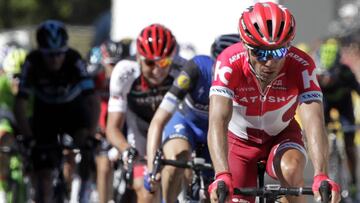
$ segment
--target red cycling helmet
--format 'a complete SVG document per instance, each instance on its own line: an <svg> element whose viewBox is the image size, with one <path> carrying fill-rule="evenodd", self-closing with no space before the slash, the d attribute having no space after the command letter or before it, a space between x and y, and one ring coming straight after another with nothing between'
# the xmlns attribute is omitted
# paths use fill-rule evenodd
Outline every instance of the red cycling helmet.
<svg viewBox="0 0 360 203"><path fill-rule="evenodd" d="M275 48L280 46L285 45L293 39L295 35L295 20L293 16L289 10L281 5L271 2L264 2L262 3L257 3L245 10L242 14L239 21L239 30L240 36L243 42L248 45L252 47L262 47Z"/></svg>
<svg viewBox="0 0 360 203"><path fill-rule="evenodd" d="M147 59L152 60L156 60L167 57L171 56L175 49L177 45L176 40L170 30L162 25L158 24L153 24L146 27L142 30L137 39L137 50L139 54Z"/></svg>

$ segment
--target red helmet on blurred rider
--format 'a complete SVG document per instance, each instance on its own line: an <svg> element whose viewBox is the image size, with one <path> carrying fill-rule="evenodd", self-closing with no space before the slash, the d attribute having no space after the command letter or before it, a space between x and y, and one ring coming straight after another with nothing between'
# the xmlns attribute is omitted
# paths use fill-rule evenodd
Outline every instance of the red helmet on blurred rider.
<svg viewBox="0 0 360 203"><path fill-rule="evenodd" d="M289 10L281 5L271 2L265 2L261 3L257 3L244 11L241 16L239 22L239 30L240 36L243 42L247 45L253 47L266 47L270 49L286 45L294 38L295 34L295 20L293 16Z"/></svg>
<svg viewBox="0 0 360 203"><path fill-rule="evenodd" d="M176 49L177 45L176 40L172 33L169 29L162 25L158 24L153 24L146 27L142 30L137 39L137 50L140 55L147 59L152 60L156 60L171 56Z"/></svg>

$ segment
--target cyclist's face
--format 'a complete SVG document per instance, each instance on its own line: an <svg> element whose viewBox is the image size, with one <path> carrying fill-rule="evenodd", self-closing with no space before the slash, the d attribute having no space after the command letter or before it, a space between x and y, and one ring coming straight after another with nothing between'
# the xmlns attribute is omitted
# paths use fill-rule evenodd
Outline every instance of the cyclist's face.
<svg viewBox="0 0 360 203"><path fill-rule="evenodd" d="M64 52L60 52L58 53L43 53L43 57L45 62L46 67L51 71L56 71L60 70L60 69L64 62L65 58L65 54Z"/></svg>
<svg viewBox="0 0 360 203"><path fill-rule="evenodd" d="M160 85L168 75L169 73L170 68L171 60L170 58L167 58L156 61L145 59L141 59L141 57L138 57L140 62L141 66L142 73L147 80L149 82L153 85Z"/></svg>
<svg viewBox="0 0 360 203"><path fill-rule="evenodd" d="M280 58L269 57L264 60L259 60L259 57L253 53L249 48L248 50L247 48L249 57L250 63L253 67L255 72L259 78L262 82L269 83L276 78L276 77L282 69L283 66L285 62L285 56Z"/></svg>

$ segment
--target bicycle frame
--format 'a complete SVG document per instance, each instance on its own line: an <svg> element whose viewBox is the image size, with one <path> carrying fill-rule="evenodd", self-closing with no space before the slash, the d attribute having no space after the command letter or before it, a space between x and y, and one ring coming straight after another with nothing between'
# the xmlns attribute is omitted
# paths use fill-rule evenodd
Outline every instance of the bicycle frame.
<svg viewBox="0 0 360 203"><path fill-rule="evenodd" d="M161 149L158 149L157 151L153 162L154 164L153 170L150 177L153 180L155 180L156 174L160 172L163 166L168 165L174 166L180 168L184 168L190 169L192 170L194 175L193 178L193 183L195 182L199 183L200 187L197 195L195 196L198 196L200 202L205 199L206 199L206 189L204 177L202 173L204 171L209 170L213 170L213 166L209 163L205 163L205 160L201 158L194 158L193 160L189 161L182 161L174 160L162 159L162 153L163 153ZM191 194L192 199L194 195Z"/></svg>

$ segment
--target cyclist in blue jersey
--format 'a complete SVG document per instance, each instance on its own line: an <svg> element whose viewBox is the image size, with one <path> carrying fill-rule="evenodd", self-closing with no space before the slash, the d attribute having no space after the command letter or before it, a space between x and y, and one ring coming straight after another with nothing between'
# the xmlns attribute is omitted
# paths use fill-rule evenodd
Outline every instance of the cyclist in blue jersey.
<svg viewBox="0 0 360 203"><path fill-rule="evenodd" d="M47 20L39 25L36 32L36 37L38 48L30 52L27 56L21 74L19 91L15 100L15 107L14 111L18 124L20 133L26 137L27 143L35 143L35 147L31 151L30 159L33 166L32 177L32 184L35 190L35 202L54 202L54 194L52 183L53 178L52 173L53 169L61 165L61 160L63 155L57 139L57 135L62 134L70 134L73 138L76 145L83 147L92 147L93 143L91 138L95 132L99 109L99 101L94 92L94 84L86 69L86 64L79 53L68 46L68 35L65 26L62 22L55 20ZM90 174L89 167L93 157L90 150L81 150L81 154L80 175L83 180L87 180ZM31 96L34 96L32 123L25 117L26 107ZM65 178L69 184L71 181L71 174L65 173Z"/></svg>
<svg viewBox="0 0 360 203"><path fill-rule="evenodd" d="M209 96L209 91L211 84L214 60L221 51L232 44L239 42L239 35L236 34L220 35L212 45L211 51L212 57L204 55L198 55L189 60L179 75L174 81L172 86L161 103L152 120L148 131L147 152L148 157L147 162L148 168L148 172L144 183L146 188L151 192L156 192L160 179L150 180L150 173L153 168L153 161L157 149L161 146L166 159L183 160L189 160L193 151L195 151L196 155L204 158L210 163L210 158L207 146L208 114ZM183 169L170 166L165 166L161 173L162 197L165 202L175 202L181 190L181 185L187 178Z"/></svg>

